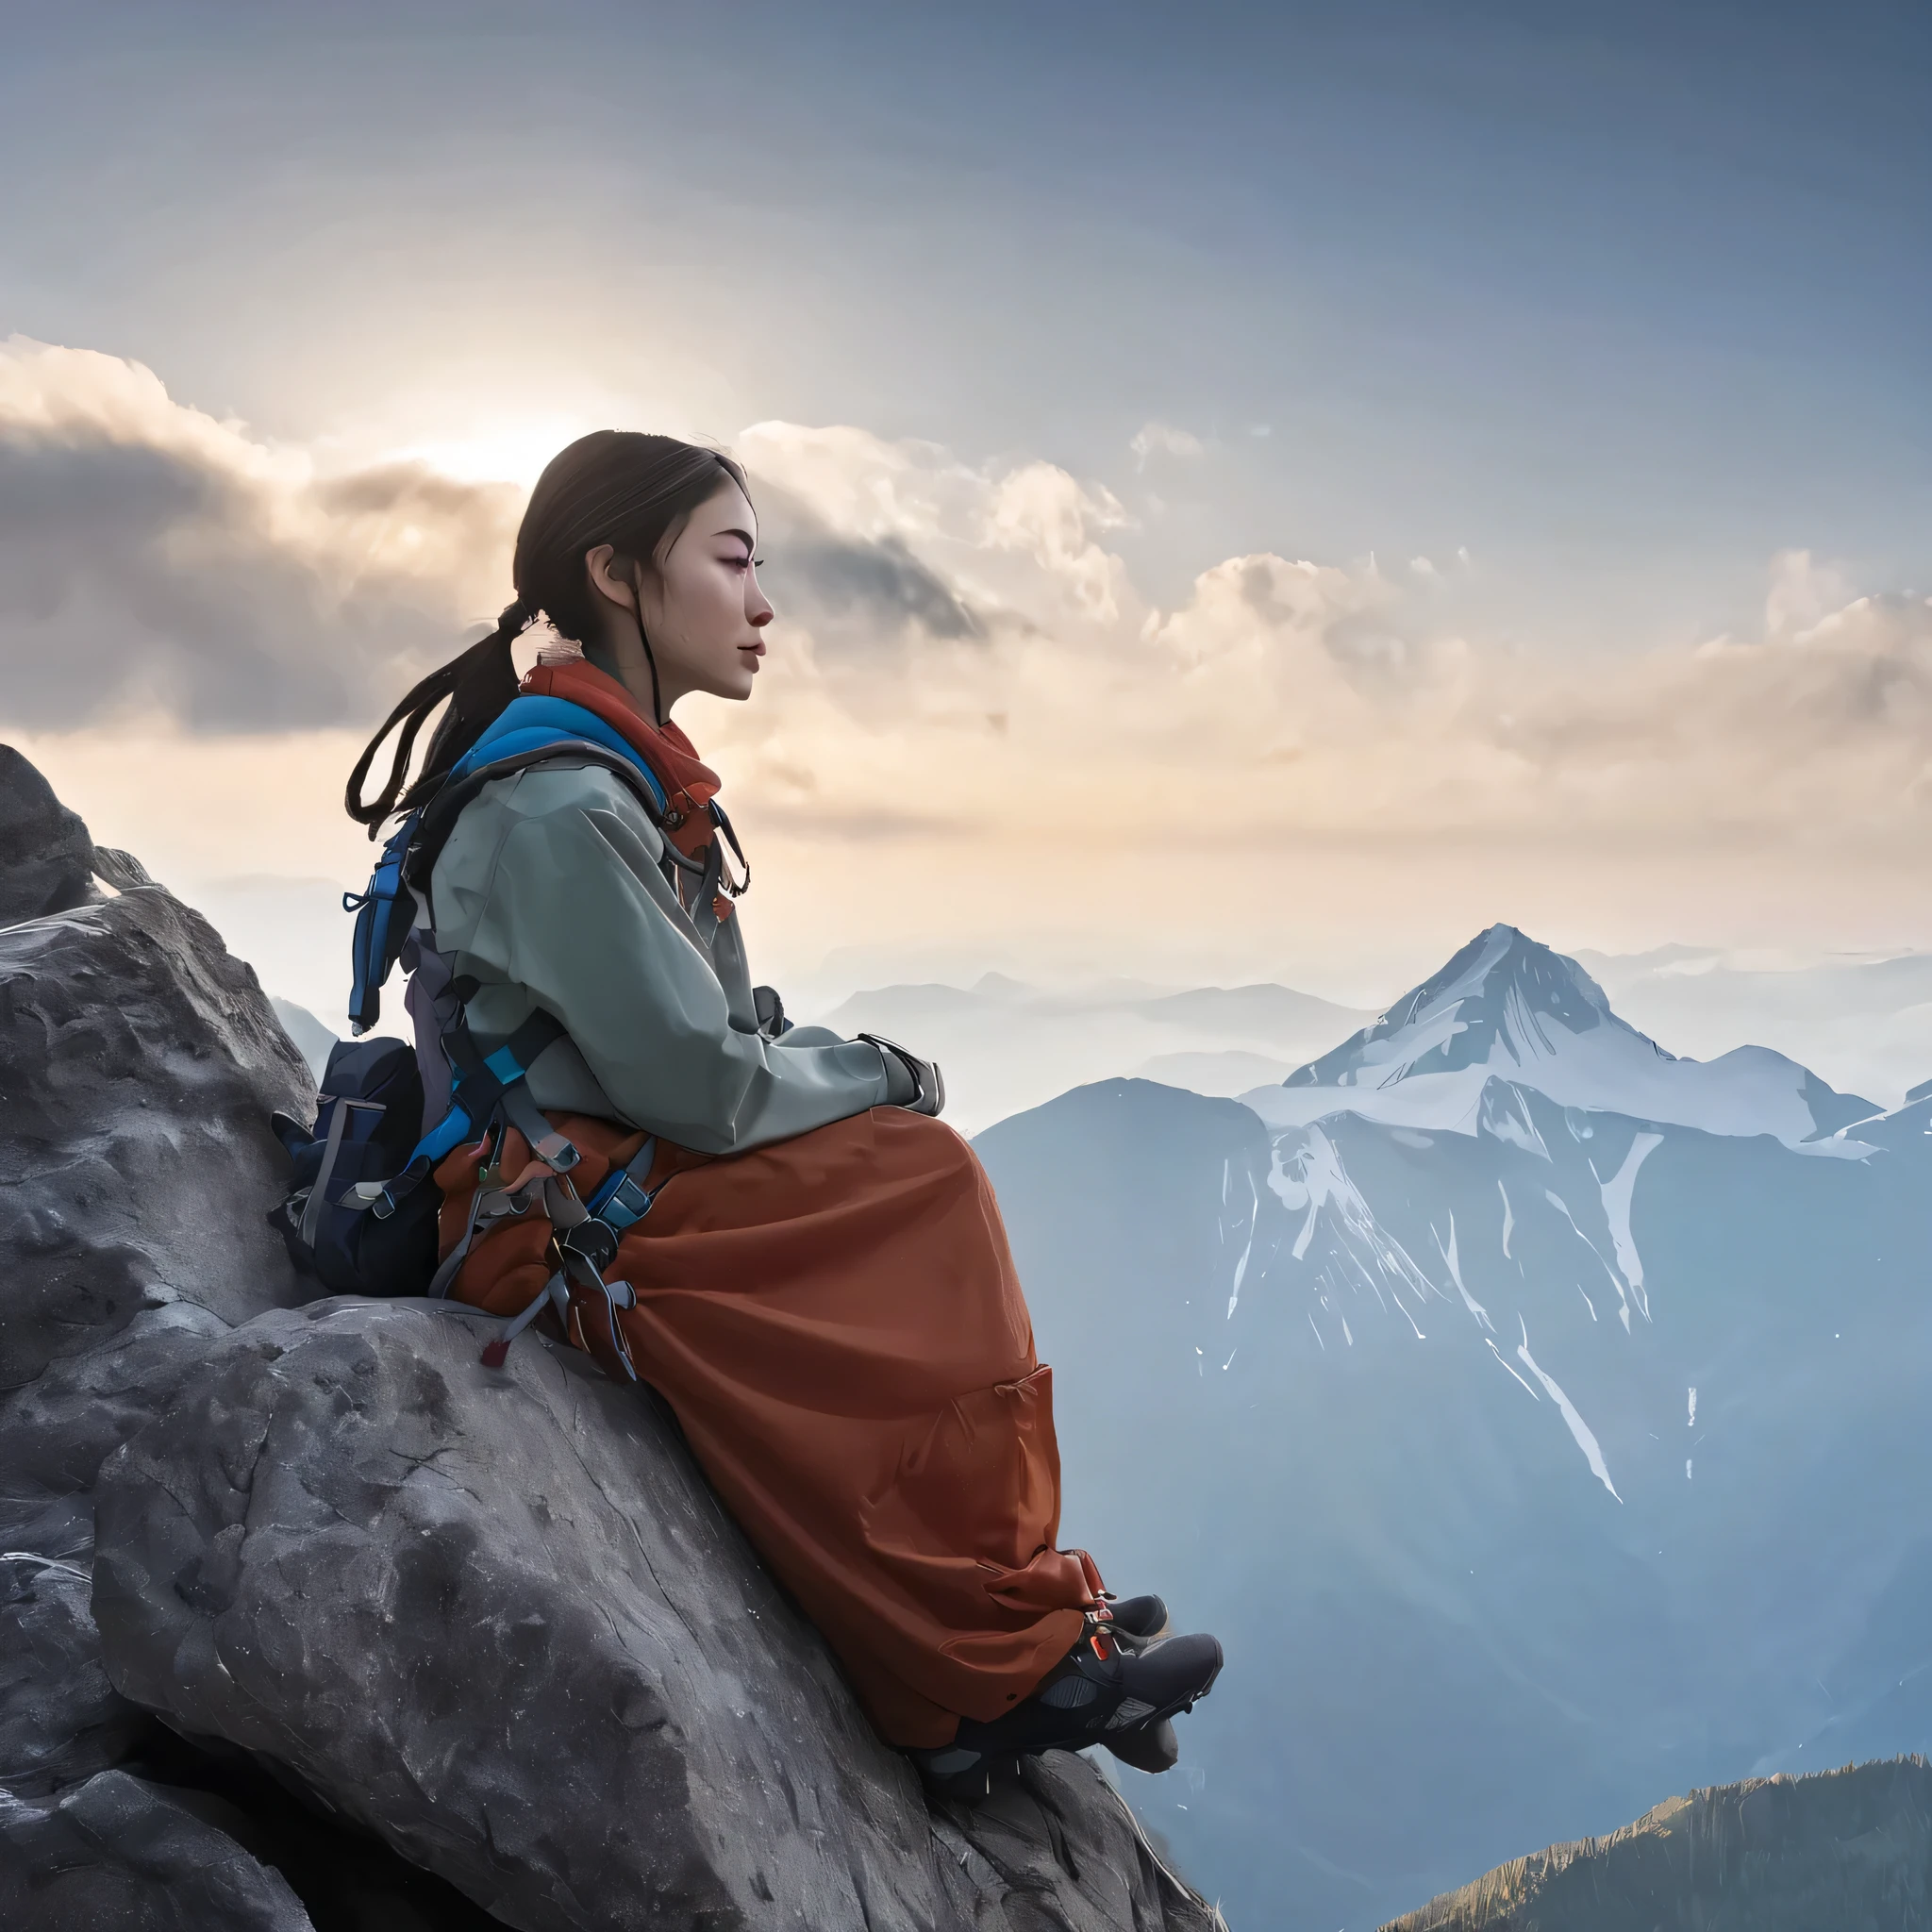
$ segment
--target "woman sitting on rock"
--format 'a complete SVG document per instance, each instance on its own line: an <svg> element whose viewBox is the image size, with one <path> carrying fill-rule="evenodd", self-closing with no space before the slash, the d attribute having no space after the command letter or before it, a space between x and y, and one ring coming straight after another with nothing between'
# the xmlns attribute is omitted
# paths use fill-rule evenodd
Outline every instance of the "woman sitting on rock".
<svg viewBox="0 0 1932 1932"><path fill-rule="evenodd" d="M485 785L464 808L433 867L417 922L410 999L433 1096L436 995L461 1002L469 1034L486 1056L541 1009L565 1029L529 1066L528 1094L581 1157L565 1183L570 1208L627 1164L650 1208L625 1229L602 1277L629 1291L595 1352L662 1393L716 1491L840 1657L876 1725L943 1792L983 1791L992 1760L1099 1742L1148 1771L1174 1761L1171 1716L1208 1690L1222 1661L1213 1637L1171 1635L1158 1597L1108 1603L1091 1557L1055 1546L1061 1500L1051 1392L989 1181L966 1141L941 1122L939 1070L891 1043L787 1024L774 995L752 986L733 898L746 881L710 772L670 714L693 691L741 702L753 692L773 612L756 579L757 522L741 470L723 455L659 437L606 430L570 444L538 481L516 541L512 602L494 633L414 689L362 757L349 789L350 812L371 827L425 800L519 692L580 706L642 758L667 803L655 812L609 762L561 752ZM490 1226L455 1265L449 1291L490 1312L512 1316L541 1301L556 1270L555 1226L537 1212ZM529 1165L530 1140L508 1128L441 1161L443 1254L462 1242L480 1190L512 1185ZM541 613L556 635L519 686L510 645ZM451 700L414 785L403 791L415 730L445 696ZM373 801L361 796L373 755L401 726L389 783Z"/></svg>

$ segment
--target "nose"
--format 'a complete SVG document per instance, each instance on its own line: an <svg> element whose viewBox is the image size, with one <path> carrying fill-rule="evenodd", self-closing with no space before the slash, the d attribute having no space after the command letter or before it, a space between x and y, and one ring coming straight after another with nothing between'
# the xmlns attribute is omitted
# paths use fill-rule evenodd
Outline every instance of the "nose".
<svg viewBox="0 0 1932 1932"><path fill-rule="evenodd" d="M774 608L758 582L755 567L745 573L745 616L748 624L757 629L761 629L772 622L774 614Z"/></svg>

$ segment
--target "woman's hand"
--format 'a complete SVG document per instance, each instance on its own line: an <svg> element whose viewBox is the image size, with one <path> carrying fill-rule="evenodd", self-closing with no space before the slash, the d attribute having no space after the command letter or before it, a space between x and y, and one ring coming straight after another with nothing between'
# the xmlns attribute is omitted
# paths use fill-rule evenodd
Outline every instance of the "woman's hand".
<svg viewBox="0 0 1932 1932"><path fill-rule="evenodd" d="M937 1118L943 1108L945 1093L942 1075L937 1063L921 1059L896 1042L868 1032L857 1036L878 1049L885 1063L888 1086L885 1104L901 1107L912 1112Z"/></svg>

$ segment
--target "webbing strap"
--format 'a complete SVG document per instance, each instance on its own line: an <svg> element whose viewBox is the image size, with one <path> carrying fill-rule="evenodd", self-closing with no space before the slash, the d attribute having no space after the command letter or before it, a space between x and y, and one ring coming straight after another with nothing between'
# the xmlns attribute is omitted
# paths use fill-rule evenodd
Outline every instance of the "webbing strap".
<svg viewBox="0 0 1932 1932"><path fill-rule="evenodd" d="M298 1231L300 1241L312 1251L319 1229L327 1182L331 1177L345 1127L348 1112L346 1105L331 1096L318 1096L333 1100L334 1108L322 1162L305 1206Z"/></svg>
<svg viewBox="0 0 1932 1932"><path fill-rule="evenodd" d="M624 1168L616 1170L593 1198L606 1210L599 1214L585 1205L565 1174L540 1174L514 1191L477 1191L473 1197L464 1237L440 1268L430 1289L433 1296L444 1295L475 1242L497 1220L528 1210L540 1197L552 1229L550 1252L558 1266L538 1295L488 1343L481 1357L486 1368L502 1368L511 1343L548 1304L556 1306L568 1338L589 1350L606 1372L636 1383L639 1375L617 1315L639 1305L635 1289L625 1281L607 1281L603 1272L616 1258L621 1228L632 1224L649 1208L652 1197L638 1185L636 1175L647 1173L657 1147L652 1136ZM635 1212L608 1206L626 1188L641 1205Z"/></svg>
<svg viewBox="0 0 1932 1932"><path fill-rule="evenodd" d="M704 869L687 908L688 916L696 929L699 939L707 947L710 946L722 923L715 907L723 879L723 858L719 842L715 838L707 847Z"/></svg>
<svg viewBox="0 0 1932 1932"><path fill-rule="evenodd" d="M458 1108L474 1123L498 1111L524 1135L537 1157L558 1173L569 1172L580 1159L577 1148L549 1124L528 1092L525 1074L544 1050L567 1034L561 1023L546 1010L539 1007L486 1058L477 1049L460 1011L441 1037L456 1074L453 1111ZM441 1126L420 1145L411 1162L412 1168L440 1139L448 1139Z"/></svg>
<svg viewBox="0 0 1932 1932"><path fill-rule="evenodd" d="M503 1089L498 1101L506 1119L523 1134L536 1156L556 1173L565 1173L576 1166L580 1158L579 1151L568 1139L555 1130L536 1105L522 1076Z"/></svg>
<svg viewBox="0 0 1932 1932"><path fill-rule="evenodd" d="M441 1299L444 1297L474 1243L478 1228L479 1216L485 1191L479 1187L473 1193L463 1234L457 1245L439 1266L428 1286L427 1292L428 1298Z"/></svg>
<svg viewBox="0 0 1932 1932"><path fill-rule="evenodd" d="M647 1213L656 1196L641 1184L647 1179L656 1156L657 1138L650 1135L637 1154L622 1168L614 1169L588 1202L589 1212L621 1231L629 1227Z"/></svg>
<svg viewBox="0 0 1932 1932"><path fill-rule="evenodd" d="M483 1364L495 1369L503 1366L509 1345L537 1317L546 1304L556 1307L568 1337L572 1330L573 1282L580 1294L600 1296L606 1329L602 1347L591 1346L595 1358L609 1371L603 1357L608 1354L630 1382L639 1379L616 1317L619 1310L636 1307L636 1293L626 1282L605 1283L596 1266L559 1236L553 1250L561 1263L531 1303L508 1322L483 1352ZM554 1219L576 1212L571 1227L602 1226L587 1214L566 1183L547 1178L542 1184L545 1200ZM578 1327L587 1345L592 1340Z"/></svg>
<svg viewBox="0 0 1932 1932"><path fill-rule="evenodd" d="M418 1143L405 1168L387 1183L362 1183L345 1192L341 1206L371 1210L383 1220L427 1177L438 1162L471 1134L481 1131L499 1116L522 1132L537 1157L556 1173L567 1173L581 1158L574 1143L552 1128L529 1094L525 1082L526 1071L548 1046L566 1035L561 1023L544 1009L536 1008L501 1046L485 1058L475 1045L458 1007L455 1019L441 1035L454 1075L450 1110Z"/></svg>
<svg viewBox="0 0 1932 1932"><path fill-rule="evenodd" d="M478 771L497 768L511 759L566 749L590 748L615 755L644 782L656 801L655 816L661 815L668 803L664 784L640 748L598 713L573 701L549 695L525 694L511 700L452 768L450 776L459 781Z"/></svg>
<svg viewBox="0 0 1932 1932"><path fill-rule="evenodd" d="M592 1217L569 1183L547 1178L541 1186L546 1213L554 1229L567 1232L587 1223Z"/></svg>
<svg viewBox="0 0 1932 1932"><path fill-rule="evenodd" d="M742 870L742 876L734 882L727 874L723 875L723 889L732 898L741 897L748 891L751 881L751 868L730 821L723 807L714 799L708 808L712 821L724 839L727 841Z"/></svg>
<svg viewBox="0 0 1932 1932"><path fill-rule="evenodd" d="M483 1063L495 1072L499 1065L507 1065L510 1072L497 1074L499 1078L522 1078L544 1050L567 1034L562 1023L546 1009L538 1007ZM475 1051L473 1042L469 1042L473 1057Z"/></svg>
<svg viewBox="0 0 1932 1932"><path fill-rule="evenodd" d="M312 1251L320 1227L321 1218L326 1204L325 1190L333 1174L351 1108L360 1108L379 1114L386 1111L386 1104L336 1097L322 1163L306 1203L299 1229L299 1240ZM319 1099L331 1100L332 1096L321 1095Z"/></svg>
<svg viewBox="0 0 1932 1932"><path fill-rule="evenodd" d="M467 1109L453 1099L450 1108L442 1120L419 1143L412 1153L408 1166L413 1169L420 1163L424 1172L433 1168L450 1152L471 1136L475 1124Z"/></svg>
<svg viewBox="0 0 1932 1932"><path fill-rule="evenodd" d="M432 1298L445 1298L469 1253L476 1242L505 1220L524 1217L537 1202L544 1181L532 1181L515 1190L488 1190L479 1186L473 1193L463 1236L439 1267L426 1293Z"/></svg>
<svg viewBox="0 0 1932 1932"><path fill-rule="evenodd" d="M546 1303L555 1304L560 1318L567 1318L569 1304L568 1290L560 1272L551 1275L538 1294L525 1308L508 1322L496 1338L496 1345L504 1349L535 1320Z"/></svg>

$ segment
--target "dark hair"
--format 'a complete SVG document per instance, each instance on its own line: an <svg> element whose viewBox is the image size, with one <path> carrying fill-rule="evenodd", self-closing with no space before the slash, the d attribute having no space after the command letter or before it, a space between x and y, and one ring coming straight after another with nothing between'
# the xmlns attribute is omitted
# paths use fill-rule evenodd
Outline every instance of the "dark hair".
<svg viewBox="0 0 1932 1932"><path fill-rule="evenodd" d="M534 488L517 536L512 571L516 598L501 612L494 631L424 678L405 695L363 751L348 780L344 803L350 816L369 827L371 838L392 811L409 809L430 792L518 692L511 643L541 613L563 637L586 643L592 625L593 594L583 561L588 550L607 543L638 567L649 562L667 533L729 481L749 491L741 467L717 451L657 435L604 429L580 438L549 461ZM364 800L361 792L376 753L392 731L399 732L388 779L375 798ZM405 791L411 754L422 726L446 699L449 703L431 739L422 769Z"/></svg>

